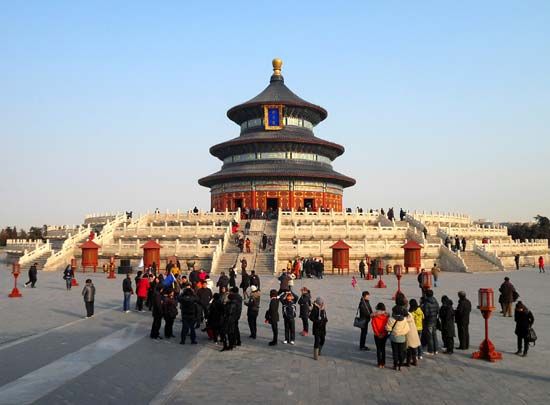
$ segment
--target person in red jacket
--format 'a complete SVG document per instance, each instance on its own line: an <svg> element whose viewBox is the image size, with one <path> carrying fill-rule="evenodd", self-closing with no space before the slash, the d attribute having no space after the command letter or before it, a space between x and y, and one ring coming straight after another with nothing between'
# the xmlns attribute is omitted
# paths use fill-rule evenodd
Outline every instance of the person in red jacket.
<svg viewBox="0 0 550 405"><path fill-rule="evenodd" d="M542 256L540 256L538 260L539 272L540 273L545 273L544 264L544 257Z"/></svg>
<svg viewBox="0 0 550 405"><path fill-rule="evenodd" d="M377 362L379 368L385 368L385 350L386 342L388 335L386 329L386 325L389 319L389 316L383 303L378 303L375 308L375 312L371 317L371 325L374 336L377 352Z"/></svg>
<svg viewBox="0 0 550 405"><path fill-rule="evenodd" d="M136 305L139 312L144 312L143 309L143 304L147 297L150 284L148 277L141 277L137 282L136 290L137 296L137 301Z"/></svg>

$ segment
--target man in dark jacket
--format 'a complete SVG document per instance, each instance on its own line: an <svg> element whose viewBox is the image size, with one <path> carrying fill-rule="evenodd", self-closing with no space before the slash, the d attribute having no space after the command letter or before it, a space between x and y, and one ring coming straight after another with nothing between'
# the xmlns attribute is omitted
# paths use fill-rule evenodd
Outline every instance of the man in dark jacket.
<svg viewBox="0 0 550 405"><path fill-rule="evenodd" d="M265 315L266 320L271 326L273 334L273 339L269 343L270 347L271 346L277 345L278 333L279 311L278 313L279 305L279 298L276 290L272 289L270 292L270 301L269 308L266 312L266 317Z"/></svg>
<svg viewBox="0 0 550 405"><path fill-rule="evenodd" d="M252 270L250 276L250 286L255 286L259 291L260 289L260 280L259 276L255 273L255 270Z"/></svg>
<svg viewBox="0 0 550 405"><path fill-rule="evenodd" d="M199 317L197 322L201 323L200 322L207 317L209 305L212 298L212 291L206 287L206 283L200 283L200 287L197 291L197 295L198 301L200 305L200 312Z"/></svg>
<svg viewBox="0 0 550 405"><path fill-rule="evenodd" d="M162 339L160 336L160 330L163 316L162 293L162 289L159 284L153 293L152 304L152 310L153 322L150 335L151 339Z"/></svg>
<svg viewBox="0 0 550 405"><path fill-rule="evenodd" d="M195 269L193 269L189 274L189 281L193 287L194 288L198 282L199 280L199 271Z"/></svg>
<svg viewBox="0 0 550 405"><path fill-rule="evenodd" d="M466 297L466 293L463 291L459 291L458 294L459 299L458 304L455 311L455 321L457 325L459 344L459 346L455 349L460 350L469 350L469 320L471 309L471 303Z"/></svg>
<svg viewBox="0 0 550 405"><path fill-rule="evenodd" d="M242 313L243 299L239 294L239 291L238 287L234 287L231 289L232 299L234 302L236 307L233 321L234 341L234 345L241 346L241 339L240 332L238 324Z"/></svg>
<svg viewBox="0 0 550 405"><path fill-rule="evenodd" d="M454 310L452 306L453 305L452 301L445 294L441 299L442 304L439 311L439 317L441 326L441 330L442 338L445 349L445 353L450 354L454 352L455 321L454 316Z"/></svg>
<svg viewBox="0 0 550 405"><path fill-rule="evenodd" d="M229 284L229 279L225 273L225 272L222 271L216 285L219 289L220 294L222 292L221 289L223 288L227 289L227 288Z"/></svg>
<svg viewBox="0 0 550 405"><path fill-rule="evenodd" d="M437 321L439 313L439 305L437 301L433 295L433 290L426 290L424 302L421 307L424 314L424 329L426 337L428 344L428 354L432 355L438 353L437 325Z"/></svg>
<svg viewBox="0 0 550 405"><path fill-rule="evenodd" d="M24 284L26 288L30 283L31 287L31 288L35 288L35 285L37 281L37 269L38 263L33 263L35 264L31 265L28 271L28 276L29 280Z"/></svg>
<svg viewBox="0 0 550 405"><path fill-rule="evenodd" d="M198 303L197 298L191 288L185 288L179 298L182 321L181 339L179 344L185 344L187 334L190 333L191 341L192 344L196 344L195 324L199 315Z"/></svg>
<svg viewBox="0 0 550 405"><path fill-rule="evenodd" d="M122 286L123 293L124 297L123 306L123 311L126 313L130 312L130 302L131 296L133 293L132 283L131 278L129 273L127 273L126 276L123 281Z"/></svg>
<svg viewBox="0 0 550 405"><path fill-rule="evenodd" d="M222 322L222 337L223 347L221 351L233 350L233 349L237 342L236 339L235 326L238 321L238 306L236 298L236 294L231 292L228 296L228 300L224 307Z"/></svg>
<svg viewBox="0 0 550 405"><path fill-rule="evenodd" d="M289 272L285 271L283 271L283 272L279 278L278 279L280 282L279 294L283 292L285 292L289 290L289 283L291 279Z"/></svg>
<svg viewBox="0 0 550 405"><path fill-rule="evenodd" d="M361 260L359 264L359 268L360 276L363 280L365 277L365 264L364 260Z"/></svg>
<svg viewBox="0 0 550 405"><path fill-rule="evenodd" d="M516 289L510 281L509 277L504 277L504 283L500 286L499 290L500 294L499 302L501 303L503 316L512 317L512 303L515 301L514 296L516 293Z"/></svg>
<svg viewBox="0 0 550 405"><path fill-rule="evenodd" d="M368 291L363 291L358 307L359 318L365 322L365 327L361 328L360 341L359 349L367 351L370 350L365 344L368 331L368 327L373 311L369 301L370 295Z"/></svg>
<svg viewBox="0 0 550 405"><path fill-rule="evenodd" d="M244 303L247 307L247 318L250 330L250 338L256 339L257 331L257 318L259 313L260 299L260 293L256 287L257 286L251 285L251 293L249 296L248 301Z"/></svg>

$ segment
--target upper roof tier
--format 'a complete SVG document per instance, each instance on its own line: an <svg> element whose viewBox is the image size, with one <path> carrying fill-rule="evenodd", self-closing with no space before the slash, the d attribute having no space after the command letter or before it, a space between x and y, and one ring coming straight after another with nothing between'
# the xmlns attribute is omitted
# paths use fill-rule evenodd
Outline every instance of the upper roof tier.
<svg viewBox="0 0 550 405"><path fill-rule="evenodd" d="M308 115L313 125L316 125L327 117L328 113L325 109L302 99L292 92L284 83L284 79L281 73L282 59L274 59L272 63L273 67L273 73L270 80L270 84L259 94L253 98L228 110L227 114L228 118L240 125L245 121L259 114L263 105L268 104L283 104L287 107L295 107L302 108L309 111Z"/></svg>

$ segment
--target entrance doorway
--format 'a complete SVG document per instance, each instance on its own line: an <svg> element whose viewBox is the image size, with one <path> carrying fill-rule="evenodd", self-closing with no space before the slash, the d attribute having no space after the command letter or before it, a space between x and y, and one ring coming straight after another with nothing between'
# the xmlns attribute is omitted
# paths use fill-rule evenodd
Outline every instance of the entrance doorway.
<svg viewBox="0 0 550 405"><path fill-rule="evenodd" d="M240 208L242 209L243 207L243 199L241 198L237 198L239 199L234 199L234 205L235 205L234 209L236 210Z"/></svg>
<svg viewBox="0 0 550 405"><path fill-rule="evenodd" d="M304 199L304 208L308 210L309 211L314 211L315 206L314 208L315 200L313 199Z"/></svg>
<svg viewBox="0 0 550 405"><path fill-rule="evenodd" d="M278 205L279 199L277 198L267 198L266 205L267 211L273 210L271 211L277 212L279 207Z"/></svg>

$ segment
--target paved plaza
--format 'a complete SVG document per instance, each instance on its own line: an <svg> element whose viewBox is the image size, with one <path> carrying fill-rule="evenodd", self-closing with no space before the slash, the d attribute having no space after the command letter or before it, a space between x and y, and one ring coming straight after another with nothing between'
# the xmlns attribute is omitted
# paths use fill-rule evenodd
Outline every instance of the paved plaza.
<svg viewBox="0 0 550 405"><path fill-rule="evenodd" d="M298 337L295 347L280 344L274 348L266 346L271 337L271 329L261 322L258 340L249 340L245 314L241 319L242 346L231 352L222 352L200 332L198 345L178 345L179 339L152 341L148 336L152 319L149 313L122 313L121 275L110 281L102 274L77 274L80 286L67 293L60 273L39 273L37 289L21 288L23 298L8 299L13 282L8 270L4 265L0 272L0 365L0 404L164 404L199 404L293 403L302 404L396 404L405 403L464 404L468 403L547 404L550 393L550 313L547 296L550 285L550 274L541 274L531 268L516 272L481 274L442 274L439 287L435 289L437 300L445 293L457 304L456 292L464 288L475 308L478 287L498 288L505 275L510 276L523 301L534 312L536 329L539 339L526 358L515 356L516 344L513 319L494 314L490 322L490 337L504 357L502 361L493 364L471 359L471 353L482 340L482 318L477 308L472 311L470 328L472 351L425 357L419 367L397 371L376 368L376 351L362 352L358 350L359 330L351 326L361 290L369 289L372 303L383 301L388 306L397 287L393 276L385 277L388 289L375 289L373 281L360 280L357 289L352 289L350 277L329 276L322 280L296 281L295 289L305 285L312 290L312 296L324 296L328 311L327 340L323 355L318 362L312 359L313 337ZM95 318L84 319L84 307L80 293L84 280L88 275L93 279L97 289ZM275 279L264 276L262 280L262 300L259 320L263 320L269 289L278 285ZM404 276L402 287L408 297L419 297L415 275ZM367 344L375 349L370 329ZM391 364L391 351L388 344L387 364ZM279 327L281 337L284 325L281 320ZM176 335L180 330L180 323L176 322ZM26 269L21 278L26 281Z"/></svg>

